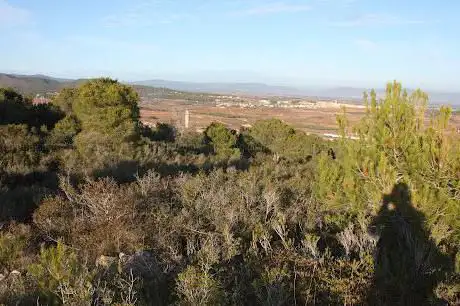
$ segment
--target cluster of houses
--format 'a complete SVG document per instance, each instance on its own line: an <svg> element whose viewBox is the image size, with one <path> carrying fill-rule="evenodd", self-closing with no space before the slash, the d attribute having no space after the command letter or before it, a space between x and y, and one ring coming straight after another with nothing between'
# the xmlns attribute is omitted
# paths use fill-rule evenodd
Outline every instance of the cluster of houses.
<svg viewBox="0 0 460 306"><path fill-rule="evenodd" d="M351 108L365 108L365 105L349 104L340 102L336 100L329 101L323 100L316 101L308 100L291 99L279 100L260 99L248 98L234 97L228 96L230 97L220 97L219 99L215 99L216 107L230 107L253 108L258 107L281 108L304 108L308 109L329 108L340 108L344 107Z"/></svg>
<svg viewBox="0 0 460 306"><path fill-rule="evenodd" d="M35 97L34 99L33 97L32 104L35 105L46 104L50 102L50 99L43 97Z"/></svg>
<svg viewBox="0 0 460 306"><path fill-rule="evenodd" d="M48 93L45 95L37 94L32 100L32 104L35 105L47 104L52 100L48 97L56 95L58 93Z"/></svg>

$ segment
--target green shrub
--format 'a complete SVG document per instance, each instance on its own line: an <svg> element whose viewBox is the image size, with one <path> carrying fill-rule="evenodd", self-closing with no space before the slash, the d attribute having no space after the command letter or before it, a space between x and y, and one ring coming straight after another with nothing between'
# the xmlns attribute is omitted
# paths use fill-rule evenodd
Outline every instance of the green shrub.
<svg viewBox="0 0 460 306"><path fill-rule="evenodd" d="M308 135L303 132L296 130L279 119L258 120L247 132L243 133L243 142L245 142L249 152L253 155L258 152L270 152L291 160L307 160L324 149L325 145L323 140L316 136L312 135Z"/></svg>
<svg viewBox="0 0 460 306"><path fill-rule="evenodd" d="M0 233L0 267L1 271L21 270L29 259L27 254L26 249L29 246L32 234L30 227L22 224L11 224L8 229L8 230Z"/></svg>
<svg viewBox="0 0 460 306"><path fill-rule="evenodd" d="M198 268L193 266L189 266L183 272L178 275L176 283L176 289L179 299L179 304L186 305L219 305L221 302L221 293L219 285L217 281L213 279L209 272L203 272Z"/></svg>
<svg viewBox="0 0 460 306"><path fill-rule="evenodd" d="M212 145L215 154L220 158L227 160L231 158L239 158L240 152L236 146L237 140L236 132L228 129L221 123L213 123L207 127L205 133L207 141Z"/></svg>
<svg viewBox="0 0 460 306"><path fill-rule="evenodd" d="M7 125L3 126L0 126L0 168L4 171L15 173L26 173L32 171L39 163L41 157L40 144L40 138L36 133L30 132L26 125Z"/></svg>
<svg viewBox="0 0 460 306"><path fill-rule="evenodd" d="M292 304L292 299L293 295L292 288L290 288L290 275L286 268L273 267L275 268L266 268L262 274L260 278L254 281L253 285L258 298L259 303L262 305L279 306Z"/></svg>
<svg viewBox="0 0 460 306"><path fill-rule="evenodd" d="M70 248L59 242L55 247L41 248L39 262L35 264L30 265L28 269L30 274L34 278L38 285L43 291L48 304L55 304L57 303L77 305L86 305L91 304L92 296L94 289L92 282L94 275L86 266L77 259L77 255Z"/></svg>
<svg viewBox="0 0 460 306"><path fill-rule="evenodd" d="M73 104L74 104L77 93L77 89L75 88L64 88L52 99L51 104L55 105L61 109L67 116L71 115L73 112Z"/></svg>
<svg viewBox="0 0 460 306"><path fill-rule="evenodd" d="M65 148L70 147L73 143L73 138L81 131L80 125L77 119L73 116L69 116L69 115L58 121L51 133L49 141L51 146L60 148L61 147Z"/></svg>

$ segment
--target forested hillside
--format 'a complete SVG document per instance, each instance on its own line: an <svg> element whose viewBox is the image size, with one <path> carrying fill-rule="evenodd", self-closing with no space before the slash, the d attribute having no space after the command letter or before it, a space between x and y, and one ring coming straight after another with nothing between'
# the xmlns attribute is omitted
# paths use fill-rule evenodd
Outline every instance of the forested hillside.
<svg viewBox="0 0 460 306"><path fill-rule="evenodd" d="M356 126L350 126L345 115L337 117L342 138L333 142L295 130L281 121L267 118L249 128L234 131L219 123L213 123L202 133L179 130L167 124L158 124L156 128L144 127L139 120L139 94L131 87L110 79L96 79L60 91L51 104L33 106L29 100L9 88L0 90L0 304L9 305L384 305L460 305L460 135L449 126L450 108L442 108L428 124L424 120L428 97L420 90L408 95L397 82L388 85L385 98L379 100L373 91L365 96L366 114ZM352 133L358 136L356 140L346 138Z"/></svg>
<svg viewBox="0 0 460 306"><path fill-rule="evenodd" d="M0 88L10 88L25 96L46 95L51 95L65 88L75 88L90 80L88 79L59 79L41 75L17 75L0 73ZM209 102L209 94L203 93L196 93L179 91L163 87L156 87L140 85L133 85L132 87L141 97L148 98L179 99L194 100L199 100L203 102Z"/></svg>
<svg viewBox="0 0 460 306"><path fill-rule="evenodd" d="M62 83L56 80L42 76L19 76L8 74L4 74L0 73L0 86L7 88L12 88L21 93L26 95L33 94L44 94L48 92L52 92L60 90L64 87Z"/></svg>

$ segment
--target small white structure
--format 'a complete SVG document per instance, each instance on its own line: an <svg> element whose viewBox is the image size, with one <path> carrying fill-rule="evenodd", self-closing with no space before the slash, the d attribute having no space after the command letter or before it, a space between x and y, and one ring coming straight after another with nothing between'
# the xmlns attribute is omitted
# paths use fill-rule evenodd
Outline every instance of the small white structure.
<svg viewBox="0 0 460 306"><path fill-rule="evenodd" d="M189 128L190 114L189 110L185 110L185 118L184 123L185 129L188 129Z"/></svg>
<svg viewBox="0 0 460 306"><path fill-rule="evenodd" d="M343 137L337 134L328 133L324 133L323 136L330 139L337 139ZM345 138L353 140L359 140L359 137L353 136L345 136Z"/></svg>

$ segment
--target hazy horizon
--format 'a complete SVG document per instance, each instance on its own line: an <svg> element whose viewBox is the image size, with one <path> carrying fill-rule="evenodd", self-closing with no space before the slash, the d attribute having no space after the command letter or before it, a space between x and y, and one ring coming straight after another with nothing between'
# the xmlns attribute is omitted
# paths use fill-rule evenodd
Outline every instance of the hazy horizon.
<svg viewBox="0 0 460 306"><path fill-rule="evenodd" d="M271 87L284 87L303 91L314 90L349 89L362 90L360 89L369 90L373 89L384 92L386 84L393 82L395 80L388 80L382 84L370 85L349 84L348 82L338 83L321 83L316 80L309 82L303 83L283 81L277 81L277 79L254 80L250 80L243 78L238 78L233 79L229 78L217 79L202 79L191 76L182 78L172 75L131 79L124 79L112 74L108 73L89 75L80 75L76 76L70 75L56 75L43 72L33 72L9 71L0 71L0 74L5 74L21 76L42 76L60 80L67 80L90 79L104 77L110 77L125 83L134 84L140 84L151 81L162 81L174 83L195 84L226 84L230 85L245 84L254 84L265 85ZM454 94L459 96L460 90L433 89L424 87L423 90L429 93ZM410 90L414 90L420 87L410 87L403 84L404 88Z"/></svg>

